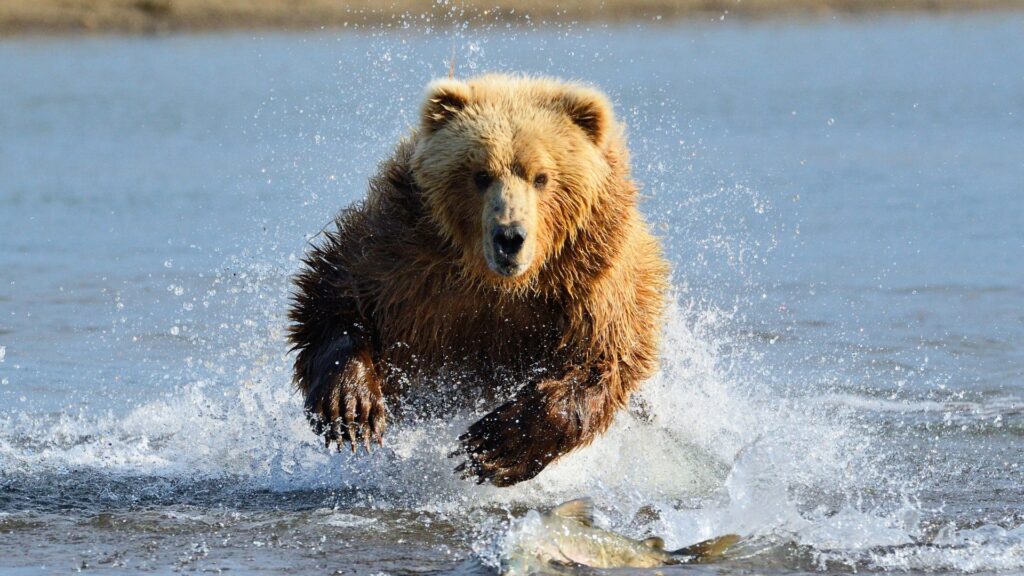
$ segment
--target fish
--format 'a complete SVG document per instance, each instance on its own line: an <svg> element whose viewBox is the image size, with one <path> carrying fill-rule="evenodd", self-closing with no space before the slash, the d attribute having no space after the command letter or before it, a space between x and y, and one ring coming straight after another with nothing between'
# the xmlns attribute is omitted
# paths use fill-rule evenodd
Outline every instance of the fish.
<svg viewBox="0 0 1024 576"><path fill-rule="evenodd" d="M669 565L709 562L721 558L728 548L740 541L740 536L733 534L724 535L675 550L666 550L664 541L658 537L636 540L594 525L593 501L589 498L581 498L566 502L546 512L530 511L513 526L506 537L500 562L500 575L505 576L524 576L530 574L564 574L580 568L652 568Z"/></svg>

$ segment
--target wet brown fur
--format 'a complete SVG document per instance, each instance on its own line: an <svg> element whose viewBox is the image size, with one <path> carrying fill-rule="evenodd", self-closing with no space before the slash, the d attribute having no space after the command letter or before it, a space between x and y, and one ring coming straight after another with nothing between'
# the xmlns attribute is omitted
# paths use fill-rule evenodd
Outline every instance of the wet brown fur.
<svg viewBox="0 0 1024 576"><path fill-rule="evenodd" d="M445 387L431 393L460 398L475 385L498 389L498 375L520 387L511 398L471 426L460 439L463 474L504 486L533 477L557 457L588 443L605 431L634 390L654 371L668 269L636 206L638 189L631 178L624 136L605 97L593 89L551 79L493 75L464 81L442 80L428 87L420 125L382 165L364 201L343 211L323 240L310 251L297 278L290 339L298 351L294 374L315 429L330 443L381 441L385 424L385 399L393 403L434 381L445 380ZM509 278L489 270L481 249L479 191L472 187L472 174L485 168L507 185L523 186L542 170L551 180L538 194L537 254L524 274Z"/></svg>

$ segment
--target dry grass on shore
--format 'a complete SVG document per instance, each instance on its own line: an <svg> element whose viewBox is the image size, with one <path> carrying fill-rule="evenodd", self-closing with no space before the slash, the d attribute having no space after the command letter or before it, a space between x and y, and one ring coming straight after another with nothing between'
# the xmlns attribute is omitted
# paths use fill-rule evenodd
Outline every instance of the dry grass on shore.
<svg viewBox="0 0 1024 576"><path fill-rule="evenodd" d="M956 11L1024 8L1024 0L587 0L576 2L558 2L539 0L480 1L476 0L179 0L0 0L0 34L108 31L133 33L244 28L307 29L387 24L408 21L424 24L463 21L480 24L502 20L542 22L548 21L595 20L613 21L634 19L647 20L727 14L740 17L763 17L779 15L813 15L835 13L865 13L885 11Z"/></svg>

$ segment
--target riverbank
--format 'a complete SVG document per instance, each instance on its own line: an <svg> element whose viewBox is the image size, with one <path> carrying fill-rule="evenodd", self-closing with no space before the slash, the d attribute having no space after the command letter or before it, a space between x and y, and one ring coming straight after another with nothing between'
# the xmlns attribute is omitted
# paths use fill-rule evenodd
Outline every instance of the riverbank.
<svg viewBox="0 0 1024 576"><path fill-rule="evenodd" d="M471 0L460 2L439 2L435 0L391 0L387 2L368 0L65 0L0 0L0 35L40 33L153 33L234 29L308 29L398 25L410 23L425 26L459 22L483 25L500 21L528 23L545 22L651 20L722 17L759 18L779 16L826 16L832 14L864 14L899 11L939 12L1024 9L1024 0L593 0L561 3L538 0L508 0L501 3Z"/></svg>

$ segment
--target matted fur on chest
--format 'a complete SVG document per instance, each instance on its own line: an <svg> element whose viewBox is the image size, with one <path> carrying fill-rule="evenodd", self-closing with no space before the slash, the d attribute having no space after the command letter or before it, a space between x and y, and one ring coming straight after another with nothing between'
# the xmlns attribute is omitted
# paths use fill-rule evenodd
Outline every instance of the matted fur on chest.
<svg viewBox="0 0 1024 576"><path fill-rule="evenodd" d="M471 297L461 290L440 288L428 297L391 300L386 309L379 309L375 319L379 351L388 371L408 376L429 377L441 374L459 374L466 378L490 378L499 372L511 378L544 369L559 353L557 349L566 325L565 316L553 302L523 296L514 298L496 293L490 298Z"/></svg>

